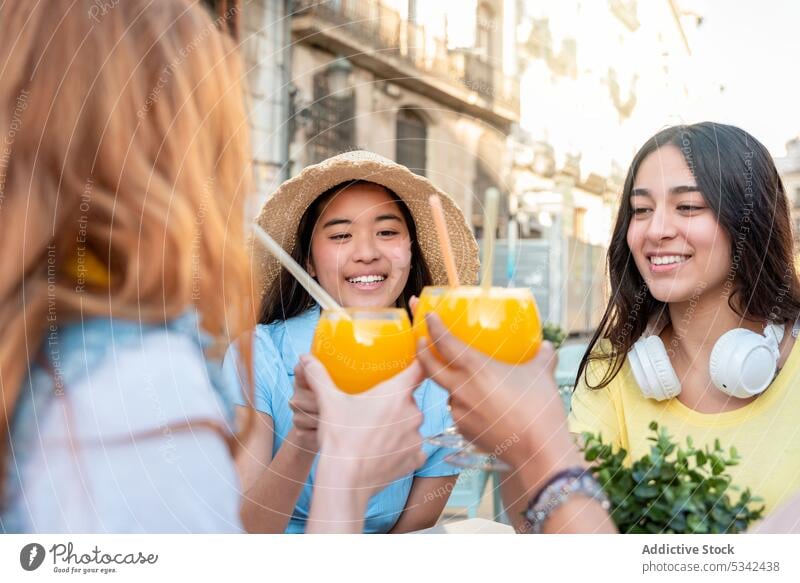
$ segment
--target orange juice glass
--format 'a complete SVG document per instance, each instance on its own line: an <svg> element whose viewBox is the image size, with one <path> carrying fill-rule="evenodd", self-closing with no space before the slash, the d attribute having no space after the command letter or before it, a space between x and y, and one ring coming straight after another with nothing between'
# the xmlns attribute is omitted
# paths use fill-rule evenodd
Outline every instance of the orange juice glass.
<svg viewBox="0 0 800 583"><path fill-rule="evenodd" d="M542 342L542 327L537 305L530 289L493 287L488 290L473 286L459 286L448 290L439 297L431 311L439 315L451 333L471 347L500 361L515 364L528 361L536 355ZM416 323L415 330L417 338L427 335L427 328ZM424 317L421 297L414 322Z"/></svg>
<svg viewBox="0 0 800 583"><path fill-rule="evenodd" d="M326 368L337 387L344 392L352 394L361 393L390 378L410 365L415 357L415 344L410 322L404 309L388 309L348 308L349 319L337 311L323 311L313 337L311 352Z"/></svg>

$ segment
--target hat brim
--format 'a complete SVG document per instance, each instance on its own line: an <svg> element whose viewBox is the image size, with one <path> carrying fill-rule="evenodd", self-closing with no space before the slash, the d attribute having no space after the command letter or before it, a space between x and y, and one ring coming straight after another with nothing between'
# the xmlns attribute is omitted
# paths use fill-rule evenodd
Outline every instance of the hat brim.
<svg viewBox="0 0 800 583"><path fill-rule="evenodd" d="M463 286L476 283L479 270L478 246L463 214L451 197L423 177L413 173L404 166L369 152L355 151L336 156L306 168L295 177L284 182L264 204L256 221L266 231L290 254L297 243L297 229L302 217L310 205L323 193L336 185L355 180L364 180L384 186L405 202L415 222L417 237L423 258L429 270L434 285L448 285L447 273L437 236L429 201L431 195L437 195L442 203L460 282ZM281 267L278 261L258 245L252 245L254 258L261 280L261 299L277 280Z"/></svg>

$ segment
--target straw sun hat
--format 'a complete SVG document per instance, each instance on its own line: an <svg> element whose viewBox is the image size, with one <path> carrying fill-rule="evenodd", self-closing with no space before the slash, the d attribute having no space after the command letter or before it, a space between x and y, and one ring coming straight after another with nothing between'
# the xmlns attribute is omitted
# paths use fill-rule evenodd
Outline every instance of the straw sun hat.
<svg viewBox="0 0 800 583"><path fill-rule="evenodd" d="M438 195L443 207L461 285L471 285L476 282L479 266L477 243L462 213L451 197L439 189L425 178L413 173L404 166L371 152L358 150L344 153L307 167L297 176L283 183L265 203L256 222L288 252L292 252L296 244L298 226L303 215L313 201L330 188L347 181L364 180L381 185L389 189L405 202L413 218L421 251L435 285L447 285L447 275L428 199L432 195ZM272 287L280 272L280 264L258 244L253 249L257 267L262 275L260 291L261 297Z"/></svg>

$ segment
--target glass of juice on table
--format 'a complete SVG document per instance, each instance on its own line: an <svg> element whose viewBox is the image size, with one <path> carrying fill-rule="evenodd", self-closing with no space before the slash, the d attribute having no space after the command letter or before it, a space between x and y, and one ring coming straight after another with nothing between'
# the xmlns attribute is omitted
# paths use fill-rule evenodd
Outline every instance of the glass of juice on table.
<svg viewBox="0 0 800 583"><path fill-rule="evenodd" d="M415 344L410 322L404 309L392 309L347 308L342 312L335 310L323 310L313 338L311 352L325 367L336 385L341 391L352 394L361 393L394 376L412 363L415 357Z"/></svg>
<svg viewBox="0 0 800 583"><path fill-rule="evenodd" d="M427 336L427 328L424 324L425 314L432 312L437 314L451 333L469 346L497 360L510 364L524 363L534 358L543 341L541 320L534 297L529 288L508 288L494 287L487 289L474 286L460 286L453 288L438 288L446 291L437 293L432 301L423 302L427 288L423 289L414 319L414 332L417 339ZM462 467L480 467L486 469L507 469L506 465L494 457L479 452L465 439L460 435L455 427L450 427L439 435L429 438L429 442L435 445L462 450L448 458L449 462Z"/></svg>

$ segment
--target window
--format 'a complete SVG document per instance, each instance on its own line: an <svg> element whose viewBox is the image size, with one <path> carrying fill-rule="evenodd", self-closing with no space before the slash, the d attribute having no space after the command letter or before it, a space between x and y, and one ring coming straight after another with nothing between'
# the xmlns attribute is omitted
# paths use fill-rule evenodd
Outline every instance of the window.
<svg viewBox="0 0 800 583"><path fill-rule="evenodd" d="M478 8L477 15L476 38L475 47L480 55L487 60L491 60L493 56L493 31L496 25L493 11L487 4L481 4Z"/></svg>
<svg viewBox="0 0 800 583"><path fill-rule="evenodd" d="M408 0L407 11L408 9L408 21L415 24L418 23L417 6L417 0Z"/></svg>
<svg viewBox="0 0 800 583"><path fill-rule="evenodd" d="M475 46L473 51L465 54L464 73L464 82L467 87L478 93L484 98L490 101L494 99L495 75L496 57L494 47L495 41L494 34L496 25L494 11L486 4L480 4L476 14Z"/></svg>
<svg viewBox="0 0 800 583"><path fill-rule="evenodd" d="M424 120L420 114L411 108L402 108L398 111L396 131L396 161L407 167L413 172L422 176L426 175L427 128Z"/></svg>
<svg viewBox="0 0 800 583"><path fill-rule="evenodd" d="M312 164L346 151L355 149L355 94L330 96L328 88L328 77L326 72L320 72L314 76L314 102L311 108L312 129L308 147L309 154Z"/></svg>
<svg viewBox="0 0 800 583"><path fill-rule="evenodd" d="M489 168L487 164L479 158L476 158L475 178L473 184L472 213L472 223L476 238L481 238L484 234L483 219L486 196L486 191L492 187L499 191L497 226L496 237L505 232L505 228L508 218L508 196L499 185L496 179L496 172Z"/></svg>

